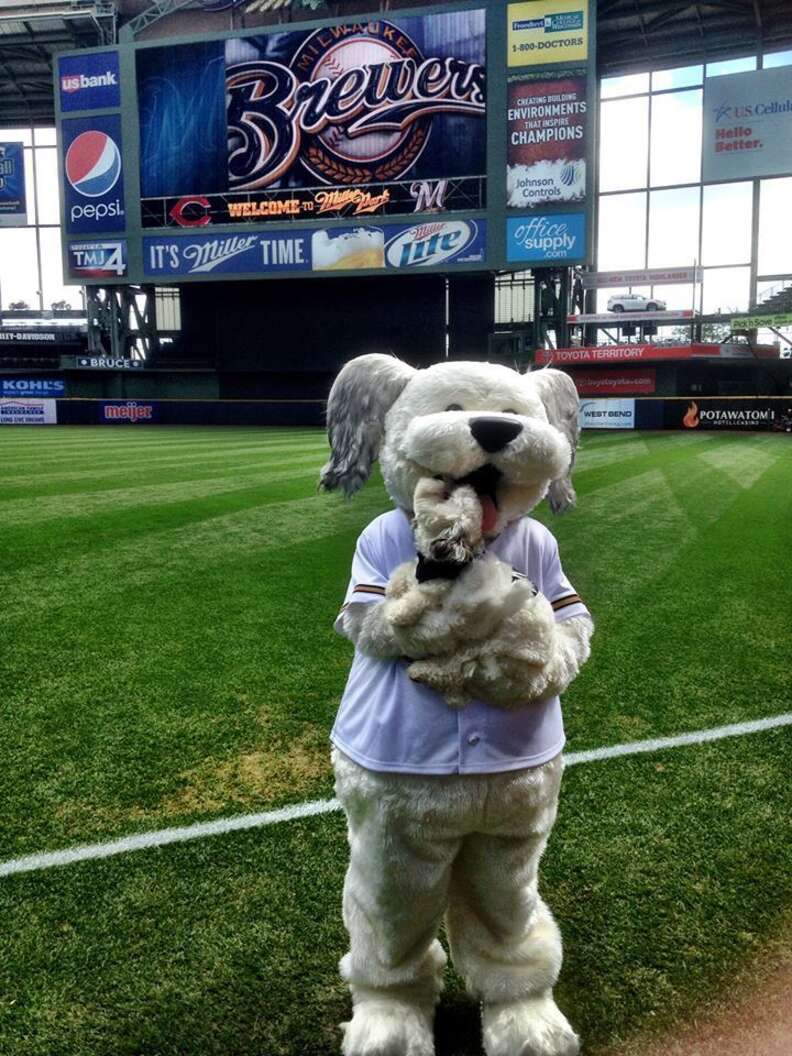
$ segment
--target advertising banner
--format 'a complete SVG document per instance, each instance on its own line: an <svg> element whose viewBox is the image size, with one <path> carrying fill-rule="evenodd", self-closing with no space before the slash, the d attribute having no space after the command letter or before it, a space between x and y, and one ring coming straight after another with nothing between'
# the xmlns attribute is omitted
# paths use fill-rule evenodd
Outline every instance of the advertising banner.
<svg viewBox="0 0 792 1056"><path fill-rule="evenodd" d="M596 400L582 401L580 405L579 422L581 428L604 429L633 429L635 425L635 399L604 399Z"/></svg>
<svg viewBox="0 0 792 1056"><path fill-rule="evenodd" d="M285 233L234 235L193 234L187 237L147 237L143 239L144 271L150 276L308 271L311 267L311 233L302 231Z"/></svg>
<svg viewBox="0 0 792 1056"><path fill-rule="evenodd" d="M436 181L463 180L461 190L483 208L486 176L486 29L484 9L403 17L393 21L382 18L325 27L141 49L136 53L141 150L140 171L144 217L170 216L178 199L191 198L195 221L224 222L224 213L235 213L232 222L279 218L278 201L295 217L388 211L392 199L427 208L460 207L461 199L437 192ZM365 193L336 200L326 189L347 192L355 187ZM257 192L252 198L229 197L237 192Z"/></svg>
<svg viewBox="0 0 792 1056"><path fill-rule="evenodd" d="M634 344L546 349L537 350L536 361L538 365L559 364L647 361L656 360L673 360L705 358L752 358L751 348L746 345L731 345L699 344L695 343L686 345Z"/></svg>
<svg viewBox="0 0 792 1056"><path fill-rule="evenodd" d="M123 230L125 225L124 194L122 161L121 119L117 114L65 120L61 124L62 134L65 213L65 226L68 233L111 232Z"/></svg>
<svg viewBox="0 0 792 1056"><path fill-rule="evenodd" d="M0 379L0 398L15 397L65 397L65 383L62 379L44 378L28 378L10 377Z"/></svg>
<svg viewBox="0 0 792 1056"><path fill-rule="evenodd" d="M574 213L542 213L523 218L511 218L507 220L507 260L511 262L558 263L584 262L587 254L586 237L586 213Z"/></svg>
<svg viewBox="0 0 792 1056"><path fill-rule="evenodd" d="M142 227L147 228L179 227L186 228L205 227L215 224L255 224L296 220L319 220L330 218L365 219L372 216L430 212L473 211L485 208L485 177L452 179L399 181L384 185L314 189L293 188L286 195L280 190L242 192L147 199L142 202Z"/></svg>
<svg viewBox="0 0 792 1056"><path fill-rule="evenodd" d="M81 55L60 56L58 69L59 75L60 106L62 112L71 112L120 107L119 59L117 50L105 52L87 52Z"/></svg>
<svg viewBox="0 0 792 1056"><path fill-rule="evenodd" d="M628 288L633 286L654 285L690 284L701 281L702 275L701 269L697 267L680 267L667 269L647 269L607 272L584 272L581 276L583 287L587 289L594 288L623 287Z"/></svg>
<svg viewBox="0 0 792 1056"><path fill-rule="evenodd" d="M514 208L528 208L547 203L581 202L585 199L586 189L587 77L573 76L567 78L513 82L508 85L507 158L507 206Z"/></svg>
<svg viewBox="0 0 792 1056"><path fill-rule="evenodd" d="M777 418L781 417L783 409L779 401L757 399L724 399L668 400L663 405L664 423L667 428L752 431L773 429Z"/></svg>
<svg viewBox="0 0 792 1056"><path fill-rule="evenodd" d="M149 424L158 421L159 413L157 401L146 401L126 400L124 401L98 401L99 422L106 424Z"/></svg>
<svg viewBox="0 0 792 1056"><path fill-rule="evenodd" d="M608 396L616 394L653 394L656 388L656 368L632 369L628 368L615 371L574 371L571 376L580 395L595 396Z"/></svg>
<svg viewBox="0 0 792 1056"><path fill-rule="evenodd" d="M705 181L714 181L791 174L792 170L792 65L705 79L704 95L703 160L703 177Z"/></svg>
<svg viewBox="0 0 792 1056"><path fill-rule="evenodd" d="M508 65L514 67L554 63L574 63L585 62L588 56L588 0L528 0L524 2L507 4L507 31Z"/></svg>
<svg viewBox="0 0 792 1056"><path fill-rule="evenodd" d="M764 328L779 328L792 326L792 311L787 313L732 317L730 323L732 330L748 330Z"/></svg>
<svg viewBox="0 0 792 1056"><path fill-rule="evenodd" d="M24 162L24 148L22 142L0 142L0 227L23 226L27 225L26 192Z"/></svg>
<svg viewBox="0 0 792 1056"><path fill-rule="evenodd" d="M374 225L239 235L194 234L190 236L144 237L144 269L149 276L301 271L330 272L372 269L412 269L430 266L483 263L486 255L486 221L438 219L417 224Z"/></svg>
<svg viewBox="0 0 792 1056"><path fill-rule="evenodd" d="M91 242L69 242L67 248L69 275L87 280L93 279L116 278L126 275L127 266L127 244L125 238L111 241Z"/></svg>
<svg viewBox="0 0 792 1056"><path fill-rule="evenodd" d="M55 399L45 398L0 398L0 425L34 425L57 424L57 405Z"/></svg>

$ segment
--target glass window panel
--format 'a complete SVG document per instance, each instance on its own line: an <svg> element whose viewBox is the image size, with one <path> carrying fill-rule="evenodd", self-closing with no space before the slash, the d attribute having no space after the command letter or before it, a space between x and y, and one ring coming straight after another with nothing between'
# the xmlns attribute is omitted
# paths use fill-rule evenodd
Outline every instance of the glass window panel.
<svg viewBox="0 0 792 1056"><path fill-rule="evenodd" d="M598 233L598 270L607 270L645 267L646 239L646 192L638 192L630 194L602 196L599 200Z"/></svg>
<svg viewBox="0 0 792 1056"><path fill-rule="evenodd" d="M0 127L0 142L21 142L28 146L32 145L32 129L23 127L20 128Z"/></svg>
<svg viewBox="0 0 792 1056"><path fill-rule="evenodd" d="M650 192L649 242L649 267L676 267L692 265L698 257L699 211L699 187Z"/></svg>
<svg viewBox="0 0 792 1056"><path fill-rule="evenodd" d="M674 69L655 71L652 75L652 90L655 91L687 87L701 84L703 79L703 65L694 65Z"/></svg>
<svg viewBox="0 0 792 1056"><path fill-rule="evenodd" d="M25 149L24 154L25 180L26 188L26 203L28 224L35 224L37 216L36 204L34 192L33 155L32 149Z"/></svg>
<svg viewBox="0 0 792 1056"><path fill-rule="evenodd" d="M600 191L608 191L645 187L647 178L648 120L648 110L649 98L647 97L603 103L600 112L601 121L600 166Z"/></svg>
<svg viewBox="0 0 792 1056"><path fill-rule="evenodd" d="M64 300L74 308L78 308L82 306L81 292L78 286L68 286L64 283L63 276L60 232L60 228L41 228L40 236L43 291L43 299L44 307L48 308L55 302Z"/></svg>
<svg viewBox="0 0 792 1056"><path fill-rule="evenodd" d="M36 162L39 224L56 224L60 223L58 191L58 172L57 153L54 148L38 148L35 150Z"/></svg>
<svg viewBox="0 0 792 1056"><path fill-rule="evenodd" d="M704 188L703 205L702 261L704 265L749 263L751 254L752 186L750 182L732 184L712 185Z"/></svg>
<svg viewBox="0 0 792 1056"><path fill-rule="evenodd" d="M665 302L669 310L693 309L693 284L674 284L672 285L657 285L653 287L651 296Z"/></svg>
<svg viewBox="0 0 792 1056"><path fill-rule="evenodd" d="M740 58L720 61L707 64L706 69L706 76L709 77L729 74L749 71L757 69L757 60L755 56L748 56Z"/></svg>
<svg viewBox="0 0 792 1056"><path fill-rule="evenodd" d="M6 311L12 302L25 301L31 308L39 309L37 258L35 232L34 228L0 228L0 302Z"/></svg>
<svg viewBox="0 0 792 1056"><path fill-rule="evenodd" d="M701 165L702 116L702 89L696 89L652 97L651 149L651 185L656 186L696 182L700 181Z"/></svg>
<svg viewBox="0 0 792 1056"><path fill-rule="evenodd" d="M648 92L649 88L649 73L640 73L621 76L602 78L600 84L600 94L602 99L614 98Z"/></svg>
<svg viewBox="0 0 792 1056"><path fill-rule="evenodd" d="M788 65L792 65L792 49L763 55L763 68L773 68Z"/></svg>
<svg viewBox="0 0 792 1056"><path fill-rule="evenodd" d="M703 301L703 310L705 314L721 313L726 314L743 311L748 308L749 296L750 268L746 267L705 269L704 274Z"/></svg>
<svg viewBox="0 0 792 1056"><path fill-rule="evenodd" d="M34 129L34 141L37 146L56 146L56 132L54 127L39 127Z"/></svg>
<svg viewBox="0 0 792 1056"><path fill-rule="evenodd" d="M790 247L792 243L792 176L778 179L766 179L761 181L759 229L758 273L763 275L782 274L788 272L790 264Z"/></svg>

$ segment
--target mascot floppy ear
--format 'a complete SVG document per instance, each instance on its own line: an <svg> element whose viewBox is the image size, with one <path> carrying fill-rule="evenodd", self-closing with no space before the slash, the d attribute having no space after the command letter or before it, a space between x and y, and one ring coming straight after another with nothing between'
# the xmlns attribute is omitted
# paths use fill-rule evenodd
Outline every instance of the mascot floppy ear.
<svg viewBox="0 0 792 1056"><path fill-rule="evenodd" d="M350 360L339 373L330 391L327 406L327 423L331 454L320 475L320 486L327 491L341 487L347 496L354 494L368 478L382 442L385 415L417 371L395 357L382 354L368 354Z"/></svg>
<svg viewBox="0 0 792 1056"><path fill-rule="evenodd" d="M525 378L538 394L544 406L550 424L560 431L569 442L572 454L567 472L563 477L551 482L548 492L548 499L553 513L562 513L574 505L576 501L576 494L570 479L580 434L579 419L579 400L577 390L570 376L562 371L550 368L545 368L540 370L530 372Z"/></svg>

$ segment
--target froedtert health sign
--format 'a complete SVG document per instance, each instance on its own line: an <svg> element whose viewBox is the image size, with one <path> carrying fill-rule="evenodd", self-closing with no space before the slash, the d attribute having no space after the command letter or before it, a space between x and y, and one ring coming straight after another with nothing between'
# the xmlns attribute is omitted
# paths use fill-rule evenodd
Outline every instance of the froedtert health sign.
<svg viewBox="0 0 792 1056"><path fill-rule="evenodd" d="M63 191L64 266L71 282L178 282L233 278L471 270L515 267L525 260L580 263L588 257L589 138L588 64L592 58L590 17L586 0L558 12L558 0L533 0L515 5L493 0L465 0L450 7L230 32L212 39L187 38L60 54L55 77ZM549 23L548 41L566 40L568 31L586 37L583 53L548 47L515 60L509 52L513 6ZM575 213L562 238L514 248L511 220L538 207L554 231L553 212ZM524 118L518 132L537 141L507 158L507 109L544 110L537 120ZM525 93L507 83L524 66Z"/></svg>

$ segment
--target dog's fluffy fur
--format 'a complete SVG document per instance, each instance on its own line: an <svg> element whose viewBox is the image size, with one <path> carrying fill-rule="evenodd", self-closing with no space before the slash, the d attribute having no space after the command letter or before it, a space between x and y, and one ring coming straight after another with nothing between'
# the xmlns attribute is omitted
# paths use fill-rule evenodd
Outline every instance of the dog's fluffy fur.
<svg viewBox="0 0 792 1056"><path fill-rule="evenodd" d="M320 476L323 487L353 493L365 482L377 457L391 498L412 518L418 557L393 571L382 603L349 605L343 614L342 629L361 652L385 660L410 656L409 676L437 691L456 707L478 698L499 707L529 706L564 691L588 656L591 621L580 616L556 624L549 602L505 563L484 552L485 544L547 496L557 513L576 498L569 478L578 437L577 394L569 377L552 369L524 375L494 364L448 362L417 371L391 357L370 354L351 361L341 370L327 402L331 455ZM348 818L351 859L345 887L344 916L352 946L340 964L353 996L353 1018L345 1027L344 1056L432 1056L431 1023L446 957L433 935L445 909L453 957L470 990L483 1000L483 1037L487 1056L573 1056L579 1042L550 995L561 964L560 935L536 888L537 864L555 816L561 759L531 769L497 773L424 777L368 771L335 751L336 788ZM512 440L499 446L477 441L474 427L485 416L493 427L511 422ZM419 575L422 560L432 561L431 575ZM486 819L477 813L486 802Z"/></svg>

